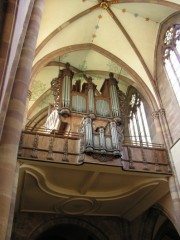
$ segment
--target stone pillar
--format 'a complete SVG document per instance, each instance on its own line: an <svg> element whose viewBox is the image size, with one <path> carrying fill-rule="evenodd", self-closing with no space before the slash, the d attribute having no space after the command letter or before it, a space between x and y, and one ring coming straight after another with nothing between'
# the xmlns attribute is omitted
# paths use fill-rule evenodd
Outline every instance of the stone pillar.
<svg viewBox="0 0 180 240"><path fill-rule="evenodd" d="M27 120L28 106L30 100L32 95L32 93L29 89L27 92L26 106L25 112L24 115L23 125L23 129L24 131L27 121L26 123Z"/></svg>
<svg viewBox="0 0 180 240"><path fill-rule="evenodd" d="M2 34L2 40L1 44L0 51L2 55L0 53L0 71L1 75L0 78L0 82L2 82L2 86L0 91L0 107L1 111L0 120L0 140L2 134L3 128L10 99L15 77L19 62L21 52L23 47L24 41L26 34L32 11L34 4L34 0L29 0L26 2L30 2L23 24L23 28L22 32L17 30L19 22L15 22L18 17L20 13L24 12L24 9L22 9L23 1L15 0L8 1L7 13L7 17L4 24L4 30ZM16 35L20 37L17 46L16 43ZM7 66L8 63L8 68Z"/></svg>
<svg viewBox="0 0 180 240"><path fill-rule="evenodd" d="M17 70L13 87L6 117L4 125L0 147L0 191L0 227L1 231L0 236L0 240L7 240L6 235L10 210L12 193L13 189L15 176L15 172L17 160L18 147L22 129L23 125L24 115L26 107L26 103L27 95L34 56L38 33L44 5L44 0L35 0L34 5L23 47L20 58L19 65Z"/></svg>
<svg viewBox="0 0 180 240"><path fill-rule="evenodd" d="M9 216L7 228L6 235L6 240L12 239L11 238L12 229L13 225L14 213L16 198L17 189L18 183L19 167L19 163L17 161L17 165L16 167L14 181L12 193L11 200L11 202Z"/></svg>
<svg viewBox="0 0 180 240"><path fill-rule="evenodd" d="M1 138L2 132L5 119L5 113L7 108L8 102L9 98L8 100L6 95L9 90L9 86L5 86L7 85L5 84L10 85L10 79L8 84L6 83L7 79L5 78L6 70L6 65L8 61L11 46L14 27L15 18L17 13L18 6L18 2L17 0L14 0L10 1L6 1L7 3L7 11L4 15L4 19L1 19L1 29L0 35L1 33L0 52L0 102L0 108L1 112L0 119L0 140ZM5 1L1 1L0 5L1 5L2 10L5 3ZM1 11L1 15L0 18L3 17L3 13Z"/></svg>

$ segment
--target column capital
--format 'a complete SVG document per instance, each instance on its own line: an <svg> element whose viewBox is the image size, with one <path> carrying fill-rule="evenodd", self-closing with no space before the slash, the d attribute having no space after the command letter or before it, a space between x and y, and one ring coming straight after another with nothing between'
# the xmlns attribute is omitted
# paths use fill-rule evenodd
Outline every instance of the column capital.
<svg viewBox="0 0 180 240"><path fill-rule="evenodd" d="M152 118L155 119L159 118L159 111L156 111L152 112Z"/></svg>
<svg viewBox="0 0 180 240"><path fill-rule="evenodd" d="M160 116L165 116L165 114L166 112L164 108L162 108L158 110Z"/></svg>
<svg viewBox="0 0 180 240"><path fill-rule="evenodd" d="M153 119L156 119L160 117L161 116L165 116L165 110L166 109L162 108L157 110L153 112L152 111L152 115Z"/></svg>

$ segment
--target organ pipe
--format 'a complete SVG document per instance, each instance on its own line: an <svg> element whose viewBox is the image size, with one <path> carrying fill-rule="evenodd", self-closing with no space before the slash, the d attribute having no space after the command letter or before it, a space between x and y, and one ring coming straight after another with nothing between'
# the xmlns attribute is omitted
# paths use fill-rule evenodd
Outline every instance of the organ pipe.
<svg viewBox="0 0 180 240"><path fill-rule="evenodd" d="M116 85L115 86L114 84L110 86L110 94L112 109L112 113L114 117L116 117L120 116L120 109L118 95Z"/></svg>
<svg viewBox="0 0 180 240"><path fill-rule="evenodd" d="M104 129L105 128L101 127L97 130L99 131L99 135L100 145L101 152L105 152L105 146L106 148L105 144L105 140Z"/></svg>
<svg viewBox="0 0 180 240"><path fill-rule="evenodd" d="M93 141L92 126L92 122L91 118L87 118L84 120L85 136L85 147L87 152L89 152L93 151Z"/></svg>
<svg viewBox="0 0 180 240"><path fill-rule="evenodd" d="M94 92L92 88L90 88L88 92L88 101L89 105L88 103L89 113L94 113Z"/></svg>
<svg viewBox="0 0 180 240"><path fill-rule="evenodd" d="M110 123L111 136L112 140L112 150L114 150L114 154L120 153L119 152L119 148L118 139L118 135L116 125L117 124L113 121L111 122Z"/></svg>

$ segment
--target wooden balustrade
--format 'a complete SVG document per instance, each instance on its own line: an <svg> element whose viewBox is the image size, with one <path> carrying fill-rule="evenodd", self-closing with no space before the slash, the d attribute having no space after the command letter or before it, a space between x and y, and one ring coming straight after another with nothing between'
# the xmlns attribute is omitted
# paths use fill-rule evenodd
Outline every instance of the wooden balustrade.
<svg viewBox="0 0 180 240"><path fill-rule="evenodd" d="M70 164L81 164L84 162L99 164L112 165L122 167L122 169L127 171L146 172L152 173L171 174L171 168L169 163L168 156L167 152L163 145L157 144L149 146L144 143L133 142L127 141L127 137L122 147L122 156L104 155L98 157L100 158L94 158L90 155L87 155L82 152L80 138L77 133L68 133L63 135L54 133L55 134L49 134L38 132L23 131L21 139L19 146L19 150L18 159L24 161L24 160L37 161L41 161L55 163L62 163L64 162Z"/></svg>

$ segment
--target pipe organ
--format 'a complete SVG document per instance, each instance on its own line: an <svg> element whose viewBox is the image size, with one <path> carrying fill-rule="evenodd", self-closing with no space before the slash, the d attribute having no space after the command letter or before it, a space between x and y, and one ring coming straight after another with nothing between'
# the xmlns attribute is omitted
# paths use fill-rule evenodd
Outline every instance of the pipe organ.
<svg viewBox="0 0 180 240"><path fill-rule="evenodd" d="M120 91L118 87L118 83L111 72L109 78L105 79L103 84L100 90L100 94L96 94L97 91L96 86L93 82L91 77L84 76L85 82L81 85L81 80L77 80L73 86L72 81L74 73L70 68L70 65L67 63L64 69L59 72L59 76L51 81L51 87L54 97L54 109L48 117L46 123L46 128L50 127L49 132L52 132L52 126L56 126L55 130L60 132L67 131L67 127L73 132L79 133L80 139L80 153L88 154L100 160L103 159L102 156L108 156L108 159L121 156L123 137L122 117L121 110ZM54 123L51 122L53 118Z"/></svg>

